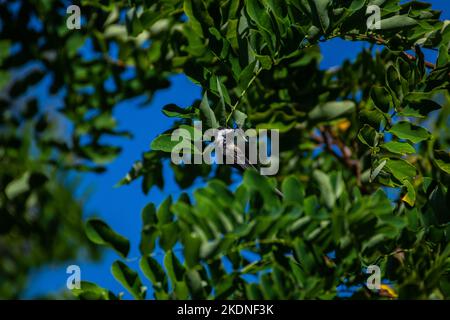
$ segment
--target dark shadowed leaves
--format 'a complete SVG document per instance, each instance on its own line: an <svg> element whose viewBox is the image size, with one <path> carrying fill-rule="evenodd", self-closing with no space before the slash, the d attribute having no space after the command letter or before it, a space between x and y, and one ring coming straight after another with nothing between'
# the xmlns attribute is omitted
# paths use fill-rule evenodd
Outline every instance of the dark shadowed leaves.
<svg viewBox="0 0 450 320"><path fill-rule="evenodd" d="M86 233L89 239L96 244L109 246L119 253L122 257L126 257L128 254L130 246L128 239L125 238L111 229L106 223L99 219L89 219L86 224Z"/></svg>
<svg viewBox="0 0 450 320"><path fill-rule="evenodd" d="M140 300L145 298L146 291L142 284L138 274L134 270L130 269L127 265L120 261L115 261L112 265L111 272L116 280L126 289L130 292L130 293L135 299Z"/></svg>

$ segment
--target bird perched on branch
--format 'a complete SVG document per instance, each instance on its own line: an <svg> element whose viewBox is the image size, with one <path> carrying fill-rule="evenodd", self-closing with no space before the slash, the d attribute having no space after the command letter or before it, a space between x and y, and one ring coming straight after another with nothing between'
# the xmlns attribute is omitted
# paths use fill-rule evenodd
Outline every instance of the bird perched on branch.
<svg viewBox="0 0 450 320"><path fill-rule="evenodd" d="M249 140L242 129L238 128L238 129L219 127L217 133L214 143L215 143L216 148L219 152L219 157L225 157L224 163L231 164L225 160L227 157L232 160L232 166L243 172L247 170L254 170L260 173L260 172L249 159L246 155L250 153ZM275 187L274 190L276 194L283 198L284 194L280 190Z"/></svg>

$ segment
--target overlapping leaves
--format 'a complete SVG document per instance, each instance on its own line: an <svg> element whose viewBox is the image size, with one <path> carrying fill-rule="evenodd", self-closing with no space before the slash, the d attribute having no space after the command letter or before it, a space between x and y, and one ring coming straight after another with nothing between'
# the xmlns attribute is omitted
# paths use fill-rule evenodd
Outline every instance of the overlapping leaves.
<svg viewBox="0 0 450 320"><path fill-rule="evenodd" d="M337 296L336 287L345 280L347 285L357 285L361 287L360 292L376 297L376 293L364 290L365 277L363 268L371 263L383 264L383 277L396 281L396 290L402 291L412 281L419 281L423 287L415 297L438 293L445 296L448 279L445 275L448 265L448 239L444 231L448 226L449 219L448 214L442 221L441 208L422 207L432 220L425 221L418 211L404 208L402 212L394 213L394 208L382 190L371 195L363 196L355 189L351 191L346 188L338 173L331 174L317 173L317 179L304 186L296 177L288 177L281 186L285 197L282 201L274 191L272 181L253 172L247 172L241 185L232 194L221 181L211 180L207 187L198 189L194 194L194 200L182 195L175 203L170 197L156 210L152 204L143 209L143 240L146 247L141 246L140 268L152 285L153 296L158 299L214 298L265 299L333 298ZM143 285L136 272L119 261L113 267L113 273L120 283L136 298L142 298ZM409 260L418 262L425 258L428 264L433 264L438 278L433 278L433 283L426 283L424 279L417 280L414 270L416 263L404 264L401 258L395 258L396 251L403 251ZM438 186L430 193L430 197L445 197L448 189ZM393 270L385 266L397 262L397 269ZM327 197L330 193L334 196L332 204ZM432 185L423 183L423 187L434 189ZM431 238L436 242L428 248ZM420 195L425 196L431 191L424 191Z"/></svg>

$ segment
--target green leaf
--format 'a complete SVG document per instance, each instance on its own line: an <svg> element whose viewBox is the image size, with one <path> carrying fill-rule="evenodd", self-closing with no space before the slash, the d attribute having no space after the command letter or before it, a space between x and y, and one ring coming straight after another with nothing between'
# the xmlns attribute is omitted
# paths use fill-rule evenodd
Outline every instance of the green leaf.
<svg viewBox="0 0 450 320"><path fill-rule="evenodd" d="M309 112L308 115L309 118L314 121L330 121L350 113L354 111L355 107L355 103L352 101L330 101L332 102L327 102L323 104L318 105Z"/></svg>
<svg viewBox="0 0 450 320"><path fill-rule="evenodd" d="M145 10L139 17L140 22L142 26L144 29L148 29L160 18L160 14L159 13L152 10ZM117 15L118 17L118 12Z"/></svg>
<svg viewBox="0 0 450 320"><path fill-rule="evenodd" d="M106 223L99 219L89 219L86 224L86 233L88 238L93 242L100 245L104 245L109 246L119 253L123 257L127 257L130 247L129 240L112 230Z"/></svg>
<svg viewBox="0 0 450 320"><path fill-rule="evenodd" d="M170 196L163 201L158 209L157 213L158 223L159 225L163 225L171 222L173 217L172 213L170 209L172 202L172 197Z"/></svg>
<svg viewBox="0 0 450 320"><path fill-rule="evenodd" d="M358 139L364 144L372 148L378 145L378 134L376 130L370 126L366 124L364 124L364 125L360 130L358 134Z"/></svg>
<svg viewBox="0 0 450 320"><path fill-rule="evenodd" d="M257 0L248 0L246 3L246 7L248 15L256 24L270 51L273 51L272 26L272 22L270 17L265 7Z"/></svg>
<svg viewBox="0 0 450 320"><path fill-rule="evenodd" d="M333 207L335 203L336 199L334 191L332 187L331 181L329 176L323 172L318 170L314 170L313 172L313 176L317 183L318 183L322 198L328 208L333 208Z"/></svg>
<svg viewBox="0 0 450 320"><path fill-rule="evenodd" d="M447 41L443 41L440 47L439 48L439 52L437 62L437 67L445 67L449 61L450 55L449 57L448 46L445 44L448 43L448 39Z"/></svg>
<svg viewBox="0 0 450 320"><path fill-rule="evenodd" d="M236 124L239 128L242 128L244 125L246 118L247 120L247 115L244 113L236 109L233 112L233 118Z"/></svg>
<svg viewBox="0 0 450 320"><path fill-rule="evenodd" d="M450 153L442 150L435 150L434 153L434 163L442 170L448 174L450 174Z"/></svg>
<svg viewBox="0 0 450 320"><path fill-rule="evenodd" d="M406 188L406 192L407 191L403 197L400 199L405 202L411 206L414 206L416 198L416 193L413 185L408 180L404 180L403 183Z"/></svg>
<svg viewBox="0 0 450 320"><path fill-rule="evenodd" d="M359 114L359 118L361 123L370 125L371 127L377 129L375 130L380 130L380 129L385 121L385 114L382 112L377 108L372 108L374 109L365 109L360 111Z"/></svg>
<svg viewBox="0 0 450 320"><path fill-rule="evenodd" d="M198 35L203 36L203 32L201 23L199 21L195 16L196 12L195 8L196 9L194 5L195 1L189 0L184 0L183 7L184 11L186 15L189 19L189 23L191 24L192 28Z"/></svg>
<svg viewBox="0 0 450 320"><path fill-rule="evenodd" d="M373 101L376 107L382 111L382 112L387 113L389 110L391 103L390 95L387 89L383 87L379 87L375 86L376 87L372 87L370 94Z"/></svg>
<svg viewBox="0 0 450 320"><path fill-rule="evenodd" d="M239 79L238 83L241 90L245 90L248 86L255 73L255 66L257 62L256 60L255 60L244 68L239 75Z"/></svg>
<svg viewBox="0 0 450 320"><path fill-rule="evenodd" d="M319 23L318 27L319 26L325 34L330 24L330 20L328 12L328 6L330 5L331 1L332 0L312 0L313 3L315 8L316 9L312 11L317 15L316 17L316 21L317 19Z"/></svg>
<svg viewBox="0 0 450 320"><path fill-rule="evenodd" d="M219 79L219 77L214 77L216 78L216 82L218 93L219 93L220 101L218 108L218 112L220 116L220 122L224 124L225 124L227 116L226 113L226 104L230 105L231 104L230 99L228 92L223 84Z"/></svg>
<svg viewBox="0 0 450 320"><path fill-rule="evenodd" d="M174 287L173 292L173 298L176 299L182 300L186 300L190 298L188 285L187 284L186 280L182 280L184 281L178 281L172 286Z"/></svg>
<svg viewBox="0 0 450 320"><path fill-rule="evenodd" d="M81 281L79 289L71 289L72 293L80 300L114 300L119 299L115 295L108 290L100 287L93 283L85 281Z"/></svg>
<svg viewBox="0 0 450 320"><path fill-rule="evenodd" d="M205 120L206 124L208 128L218 128L219 126L214 113L209 104L207 94L205 91L199 108Z"/></svg>
<svg viewBox="0 0 450 320"><path fill-rule="evenodd" d="M149 225L145 226L141 232L141 237L139 245L139 249L142 255L150 254L154 250L156 241L160 233L156 227Z"/></svg>
<svg viewBox="0 0 450 320"><path fill-rule="evenodd" d="M127 30L130 35L135 37L139 35L143 30L143 29L142 25L138 17L138 13L135 7L131 7L133 8L128 9L126 16L126 24Z"/></svg>
<svg viewBox="0 0 450 320"><path fill-rule="evenodd" d="M418 93L410 93L404 98L409 104L398 113L399 115L404 116L424 118L431 112L440 109L441 107L439 104L430 99L421 98L423 99L418 99Z"/></svg>
<svg viewBox="0 0 450 320"><path fill-rule="evenodd" d="M30 172L25 172L25 173L15 180L11 182L6 186L5 191L6 194L9 199L12 199L18 195L28 190L29 190L29 182Z"/></svg>
<svg viewBox="0 0 450 320"><path fill-rule="evenodd" d="M195 116L195 112L190 108L182 108L174 104L168 104L163 107L162 111L166 116L171 117L184 118L188 118L186 119L192 118Z"/></svg>
<svg viewBox="0 0 450 320"><path fill-rule="evenodd" d="M270 56L264 55L259 55L255 54L255 56L261 65L261 68L266 70L270 70L272 66L272 60Z"/></svg>
<svg viewBox="0 0 450 320"><path fill-rule="evenodd" d="M157 223L156 210L155 206L153 203L149 203L143 208L141 214L143 225L144 227L149 225L153 225Z"/></svg>
<svg viewBox="0 0 450 320"><path fill-rule="evenodd" d="M390 152L400 154L408 154L415 153L416 151L413 146L406 142L403 142L391 141L380 145L380 147L385 149L389 151Z"/></svg>
<svg viewBox="0 0 450 320"><path fill-rule="evenodd" d="M167 252L164 258L164 265L172 284L174 284L183 280L183 278L185 271L183 267L177 258L172 251L167 251Z"/></svg>
<svg viewBox="0 0 450 320"><path fill-rule="evenodd" d="M418 22L414 19L405 15L394 15L394 16L384 19L380 20L381 25L381 29L384 30L400 28L405 28L413 26L417 24Z"/></svg>
<svg viewBox="0 0 450 320"><path fill-rule="evenodd" d="M422 127L414 125L409 122L405 121L400 121L389 129L388 131L396 136L401 139L407 139L413 143L417 143L429 139L430 135L428 131Z"/></svg>
<svg viewBox="0 0 450 320"><path fill-rule="evenodd" d="M155 151L158 150L166 152L172 152L173 148L178 144L178 141L172 141L172 135L170 134L163 134L158 136L154 139L150 145L150 148Z"/></svg>
<svg viewBox="0 0 450 320"><path fill-rule="evenodd" d="M200 249L202 241L198 235L194 233L190 234L192 235L188 235L186 240L184 244L184 255L186 264L189 268L193 268L199 264Z"/></svg>
<svg viewBox="0 0 450 320"><path fill-rule="evenodd" d="M117 260L112 264L111 271L114 277L135 299L140 300L145 299L146 291L142 284L142 283L137 273L131 269L121 261Z"/></svg>
<svg viewBox="0 0 450 320"><path fill-rule="evenodd" d="M312 41L316 40L320 35L321 29L318 27L314 25L312 25L308 30L307 35L308 33L308 38Z"/></svg>
<svg viewBox="0 0 450 320"><path fill-rule="evenodd" d="M153 286L157 289L168 291L168 281L165 273L162 267L154 258L149 255L141 257L139 264L142 271L145 276L151 281Z"/></svg>
<svg viewBox="0 0 450 320"><path fill-rule="evenodd" d="M117 122L113 115L108 112L105 112L94 118L92 123L94 127L98 130L103 130L108 131L113 130L116 126Z"/></svg>
<svg viewBox="0 0 450 320"><path fill-rule="evenodd" d="M371 172L369 181L372 182L373 182L378 175L384 167L386 165L387 161L386 159L382 161L381 161L373 171Z"/></svg>
<svg viewBox="0 0 450 320"><path fill-rule="evenodd" d="M159 235L158 229L155 226L157 223L156 209L153 203L150 203L144 207L141 213L143 225L139 247L141 254L145 255L151 253L154 249L156 240Z"/></svg>
<svg viewBox="0 0 450 320"><path fill-rule="evenodd" d="M190 147L190 143L188 144L185 138L182 143L181 141L182 137L180 137L180 140L177 140L172 141L172 135L170 134L162 134L155 138L151 143L150 148L154 151L161 151L170 153L174 150L175 146L179 145L181 143L186 146L186 148Z"/></svg>
<svg viewBox="0 0 450 320"><path fill-rule="evenodd" d="M402 159L387 159L387 162L385 166L389 171L398 181L403 182L403 180L408 179L415 177L416 173L416 169L413 165L406 161Z"/></svg>
<svg viewBox="0 0 450 320"><path fill-rule="evenodd" d="M178 225L175 223L169 223L160 227L160 234L159 243L162 248L166 251L170 250L175 244L177 242L179 234Z"/></svg>
<svg viewBox="0 0 450 320"><path fill-rule="evenodd" d="M299 261L301 261L301 266L305 269L308 274L313 274L315 269L317 268L317 264L312 252L307 248L304 241L299 237L294 240L294 252L295 252L297 256Z"/></svg>
<svg viewBox="0 0 450 320"><path fill-rule="evenodd" d="M352 3L349 8L352 12L355 12L359 10L364 7L365 3L366 5L366 0L353 0Z"/></svg>
<svg viewBox="0 0 450 320"><path fill-rule="evenodd" d="M284 201L287 202L302 203L304 195L304 191L303 188L298 180L298 179L293 176L290 176L284 180L282 185L282 189L284 196Z"/></svg>
<svg viewBox="0 0 450 320"><path fill-rule="evenodd" d="M248 189L252 191L259 192L262 196L264 200L265 207L270 207L274 206L277 202L276 193L275 195L274 187L270 185L267 177L261 175L257 172L253 170L248 170L244 172L244 184Z"/></svg>
<svg viewBox="0 0 450 320"><path fill-rule="evenodd" d="M401 85L400 76L400 75L397 69L394 65L390 65L387 70L386 73L386 81L393 95L394 101L395 103L397 100L397 103L403 99L403 90Z"/></svg>
<svg viewBox="0 0 450 320"><path fill-rule="evenodd" d="M199 299L204 298L205 294L203 288L203 281L201 277L199 271L195 270L190 269L192 270L187 270L185 274L185 282L189 290L192 299Z"/></svg>

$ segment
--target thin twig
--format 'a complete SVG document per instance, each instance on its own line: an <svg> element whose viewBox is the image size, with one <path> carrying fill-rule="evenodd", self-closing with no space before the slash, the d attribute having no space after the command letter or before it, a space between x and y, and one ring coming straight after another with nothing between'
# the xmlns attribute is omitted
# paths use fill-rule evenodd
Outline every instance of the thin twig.
<svg viewBox="0 0 450 320"><path fill-rule="evenodd" d="M329 127L320 127L321 137L313 135L311 138L315 143L324 144L326 151L332 155L338 160L346 167L352 171L353 171L356 177L357 183L359 187L363 187L361 183L361 169L360 162L356 159L352 159L352 152L350 148L344 144L342 140L335 136L332 132ZM342 155L341 157L333 148L333 145L336 145L339 149Z"/></svg>
<svg viewBox="0 0 450 320"><path fill-rule="evenodd" d="M416 61L417 59L418 58L406 52L403 52L403 55L407 58L413 61ZM424 61L424 65L428 68L431 69L435 69L435 64L432 63L427 61Z"/></svg>
<svg viewBox="0 0 450 320"><path fill-rule="evenodd" d="M239 104L242 99L245 95L247 91L258 76L261 71L262 71L262 67L259 67L258 69L250 80L247 86L242 92L235 103L232 107L230 112L226 119L226 124L228 123L235 110Z"/></svg>
<svg viewBox="0 0 450 320"><path fill-rule="evenodd" d="M380 36L378 35L373 36L369 35L355 34L351 34L348 36L352 36L355 39L369 41L375 41L377 45L382 45L387 46L387 41ZM404 51L402 53L404 57L405 57L413 61L417 60L417 57L414 56ZM427 68L431 69L435 69L436 65L432 63L424 60L424 64ZM415 48L411 48L414 49L415 51Z"/></svg>

